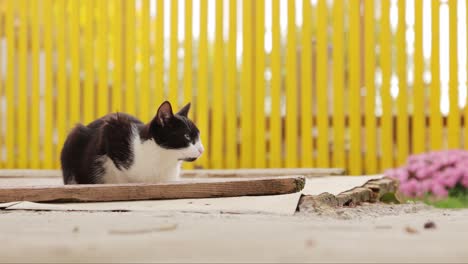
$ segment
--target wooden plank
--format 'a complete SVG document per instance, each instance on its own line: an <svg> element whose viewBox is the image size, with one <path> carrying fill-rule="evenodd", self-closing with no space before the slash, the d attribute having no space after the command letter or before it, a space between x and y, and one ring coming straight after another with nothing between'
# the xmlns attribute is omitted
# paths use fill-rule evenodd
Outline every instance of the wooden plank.
<svg viewBox="0 0 468 264"><path fill-rule="evenodd" d="M192 46L193 30L192 23L193 5L192 0L185 0L185 28L184 32L185 36L184 45L184 64L183 85L184 89L183 94L184 97L183 104L190 102L194 99L193 92L194 85L193 78L193 71L194 73L193 64L193 44ZM183 168L190 169L194 169L194 163L190 162L183 165ZM193 110L189 112L189 118L194 118Z"/></svg>
<svg viewBox="0 0 468 264"><path fill-rule="evenodd" d="M163 101L164 95L164 84L165 86L164 77L164 0L158 0L157 3L155 25L155 34L156 38L154 50L154 55L153 55L155 59L154 64L154 70L155 88L153 97L151 101L158 103ZM152 109L154 114L155 109Z"/></svg>
<svg viewBox="0 0 468 264"><path fill-rule="evenodd" d="M461 138L460 130L461 126L460 121L460 109L458 103L458 57L458 48L457 44L458 40L457 35L457 0L450 0L449 3L449 56L449 71L450 69L449 78L449 104L450 110L448 116L448 133L447 137L448 141L448 148L451 149L460 148Z"/></svg>
<svg viewBox="0 0 468 264"><path fill-rule="evenodd" d="M316 78L317 108L317 127L318 131L317 144L318 155L317 156L317 167L329 167L329 133L327 115L328 117L328 90L329 92L328 83L329 78L328 71L328 23L327 4L325 0L319 0L317 4L317 10L318 14L317 23L317 65L319 65L316 69L317 73Z"/></svg>
<svg viewBox="0 0 468 264"><path fill-rule="evenodd" d="M225 76L224 75L225 68L224 55L223 24L223 0L217 0L215 3L215 31L214 54L213 62L216 67L213 67L213 85L212 94L213 98L210 103L212 112L211 113L211 119L212 123L211 128L210 149L212 154L211 159L211 168L223 168L225 163L224 156L225 152L223 148L225 143L224 140L224 110L224 89L223 85Z"/></svg>
<svg viewBox="0 0 468 264"><path fill-rule="evenodd" d="M360 76L361 74L360 67L354 67L354 65L360 65L361 61L360 60L360 7L357 3L351 4L350 2L349 26L350 30L349 37L349 48L348 46L349 57L348 61L349 65L349 74L348 83L349 91L349 107L348 109L350 118L349 123L350 132L349 169L351 175L358 175L362 173L362 163L361 140L361 107Z"/></svg>
<svg viewBox="0 0 468 264"><path fill-rule="evenodd" d="M220 178L227 177L261 177L293 175L302 175L308 177L338 175L344 175L346 170L339 168L293 168L291 169L243 169L205 170L201 169L189 170L181 170L181 177L194 178L216 177ZM20 169L4 169L0 171L0 178L39 178L62 177L61 170L42 170Z"/></svg>
<svg viewBox="0 0 468 264"><path fill-rule="evenodd" d="M19 201L44 202L92 202L146 200L179 199L249 196L286 194L298 192L304 188L305 182L305 178L301 176L291 176L291 177L252 179L244 179L197 182L181 182L154 184L114 184L77 185L38 187L31 186L27 187L12 187L0 188L0 203Z"/></svg>
<svg viewBox="0 0 468 264"><path fill-rule="evenodd" d="M266 126L265 121L265 90L266 84L264 76L265 76L265 51L264 47L265 39L265 0L257 0L255 3L255 57L254 80L255 84L254 89L254 122L255 126L254 133L254 167L258 168L262 168L266 166L266 143L265 130Z"/></svg>
<svg viewBox="0 0 468 264"><path fill-rule="evenodd" d="M440 0L432 0L431 13L432 11L431 20L431 32L432 36L431 53L431 74L430 97L430 150L440 150L442 147L443 132L442 134L442 116L440 110L440 57L440 39L439 41L440 33Z"/></svg>
<svg viewBox="0 0 468 264"><path fill-rule="evenodd" d="M186 170L181 172L181 177L193 177L197 178L214 177L219 177L217 178L226 177L268 177L275 176L298 175L302 175L306 177L326 176L333 175L342 175L345 173L344 169L336 168L325 169L319 168L286 168L284 169L241 169L225 170Z"/></svg>
<svg viewBox="0 0 468 264"><path fill-rule="evenodd" d="M168 97L174 109L179 109L179 96L178 92L179 87L178 72L178 57L177 52L179 47L178 36L178 1L170 1L170 57L169 80L169 86Z"/></svg>
<svg viewBox="0 0 468 264"><path fill-rule="evenodd" d="M382 154L381 169L387 169L393 167L394 163L393 158L394 156L393 151L393 121L391 89L390 86L392 69L391 60L391 38L390 15L389 17L390 9L390 1L383 1L381 8L381 32L380 36L381 54L380 64L382 71L382 84L381 88L382 106L381 131L382 135L380 141L382 148Z"/></svg>
<svg viewBox="0 0 468 264"><path fill-rule="evenodd" d="M68 105L69 101L68 94L69 87L67 85L67 77L66 70L67 66L66 61L67 57L66 44L66 29L65 25L66 13L66 1L56 1L56 7L58 11L55 17L56 26L57 24L55 41L57 56L57 73L56 77L57 109L57 136L56 153L60 153L67 136L68 129ZM55 168L60 167L60 159L55 159ZM40 158L36 156L35 158Z"/></svg>
<svg viewBox="0 0 468 264"><path fill-rule="evenodd" d="M136 79L135 62L136 64L135 45L136 41L135 30L136 13L135 8L135 1L131 0L129 1L125 1L125 14L124 12L125 20L125 65L126 69L124 70L125 74L125 96L124 94L125 101L124 105L125 112L135 115L136 113L135 90Z"/></svg>
<svg viewBox="0 0 468 264"><path fill-rule="evenodd" d="M139 43L141 49L141 53L140 58L142 66L140 74L140 92L139 103L140 109L139 116L144 120L149 120L152 118L154 109L149 108L151 103L150 98L150 77L149 73L150 63L150 28L150 0L143 0L142 3L141 18L140 16L141 29Z"/></svg>
<svg viewBox="0 0 468 264"><path fill-rule="evenodd" d="M332 19L333 23L333 50L332 54L333 62L333 94L345 94L345 80L344 69L345 65L344 54L344 3L341 1L337 1L333 3L333 15ZM333 166L340 167L344 167L346 163L345 146L345 141L344 137L345 133L345 108L344 104L345 98L342 96L334 96L333 111Z"/></svg>
<svg viewBox="0 0 468 264"><path fill-rule="evenodd" d="M112 44L114 45L113 52L113 65L114 65L112 74L113 78L112 85L112 102L111 111L121 111L122 107L122 68L122 40L121 42L122 34L122 2L118 0L114 0L113 5L113 23L111 23L112 30L113 34Z"/></svg>
<svg viewBox="0 0 468 264"><path fill-rule="evenodd" d="M97 41L96 54L98 61L97 78L98 76L97 109L97 115L98 117L106 115L109 111L108 99L109 95L108 78L108 44L109 46L108 39L108 9L109 3L105 0L101 0L96 3L97 11ZM147 66L144 60L148 58L147 53L144 53L142 62L143 66L143 71L147 69ZM141 99L141 105L145 105L144 100L149 96L143 95ZM147 26L145 29L145 25L143 22L142 29L143 34L147 34ZM147 83L141 83L145 90L148 86Z"/></svg>
<svg viewBox="0 0 468 264"><path fill-rule="evenodd" d="M15 34L14 15L16 7L15 6L15 1L8 1L6 6L5 19L5 32L6 44L8 48L8 51L6 55L6 64L5 87L5 91L4 91L6 102L7 102L5 115L6 119L5 144L6 150L6 161L5 168L15 168L17 165L16 159L14 154L15 148L15 140L16 135L15 128L15 108L14 104L15 98L15 82L14 78L15 74Z"/></svg>
<svg viewBox="0 0 468 264"><path fill-rule="evenodd" d="M14 90L17 90L17 100L18 106L15 111L18 115L14 116L18 119L16 121L17 147L17 155L16 153L17 165L20 168L25 168L29 167L29 158L28 147L29 143L28 138L28 122L24 121L27 120L27 113L29 106L28 102L29 92L27 84L27 66L28 68L27 62L28 36L27 13L27 5L26 1L22 0L18 1L17 18L20 22L19 27L15 30L18 32L17 39L17 73L19 77L17 81L17 85ZM9 103L13 103L11 100Z"/></svg>
<svg viewBox="0 0 468 264"><path fill-rule="evenodd" d="M398 0L398 23L396 36L397 40L397 70L399 90L397 100L397 165L401 165L404 164L409 153L408 117L408 103L407 70L406 37L406 26L405 22L406 10L406 0Z"/></svg>
<svg viewBox="0 0 468 264"><path fill-rule="evenodd" d="M48 169L53 168L53 126L55 122L53 115L54 111L53 104L53 89L52 62L53 58L52 49L52 6L51 1L43 1L42 6L42 13L41 15L44 19L42 33L42 42L44 58L44 63L42 67L44 67L44 89L43 99L44 109L44 135L42 139L43 153L43 157L42 168ZM7 153L13 153L13 151L9 149L7 144ZM71 85L70 91L72 95L74 91L75 91ZM72 73L75 66L72 59ZM13 102L9 98L7 93L7 102ZM13 51L9 51L9 55L13 56L14 55ZM9 160L15 160L13 155L13 158L9 158ZM7 143L12 142L7 138ZM71 49L75 46L71 43ZM8 122L10 122L10 118L7 118ZM69 109L73 110L72 105ZM69 19L73 21L73 17ZM71 51L72 55L75 51ZM70 115L71 118L75 116ZM71 119L74 121L77 119ZM12 166L6 166L11 168ZM14 2L12 1L8 3Z"/></svg>
<svg viewBox="0 0 468 264"><path fill-rule="evenodd" d="M39 80L40 65L39 61L40 39L39 34L40 29L39 20L39 10L38 1L31 1L30 6L30 11L29 18L30 16L31 51L31 89L30 126L29 137L30 135L30 141L29 145L31 158L30 164L30 168L37 169L40 167L40 127L39 119L40 115L39 107L40 95L40 85Z"/></svg>
<svg viewBox="0 0 468 264"><path fill-rule="evenodd" d="M314 167L313 149L312 120L311 116L313 116L312 109L312 80L312 36L312 7L309 0L303 0L303 20L301 44L302 46L301 73L301 127L300 125L301 133L301 167ZM279 109L279 104L273 106Z"/></svg>
<svg viewBox="0 0 468 264"><path fill-rule="evenodd" d="M208 53L208 4L208 0L200 0L200 30L198 54L198 81L196 107L195 121L200 131L200 137L204 140L209 140L210 137L208 119ZM210 156L209 148L206 148L205 152L195 163L196 166L207 167L209 166Z"/></svg>
<svg viewBox="0 0 468 264"><path fill-rule="evenodd" d="M69 97L69 111L69 123L73 125L81 121L81 77L80 77L82 66L88 63L94 65L92 61L83 61L82 55L80 51L81 47L80 42L81 35L80 22L81 1L68 1L70 12L66 19L68 26L68 35L65 36L69 40L68 49L70 61L70 79L68 84L70 88L68 95ZM49 44L45 43L46 51L46 61L48 56L50 59L50 63L46 67L50 68L50 84L46 80L46 89L52 89L53 67L52 61L53 57L53 48L52 43ZM93 101L89 96L93 95L85 93L83 96L85 104L84 109L91 106ZM50 128L51 137L50 142L44 142L44 145L51 144L52 146L52 136L53 129ZM53 31L50 31L48 38L51 43L54 36L53 35ZM44 25L44 31L47 27L52 26L50 21ZM90 27L93 25L89 20L85 27ZM51 168L54 166L47 166L47 159L44 168ZM50 49L50 55L47 55L47 50ZM93 120L94 113L89 120ZM88 74L85 79L91 78ZM50 15L49 13L44 13L45 16ZM90 9L93 3L89 3ZM56 122L52 122L51 127ZM86 40L85 43L86 43L91 40ZM46 120L49 120L47 116L46 114ZM47 45L51 46L47 49ZM50 100L53 100L52 95Z"/></svg>
<svg viewBox="0 0 468 264"><path fill-rule="evenodd" d="M272 5L272 42L271 61L271 70L272 74L271 79L271 86L270 90L271 94L271 101L270 128L269 126L270 134L269 151L270 157L268 166L271 168L279 167L283 167L282 148L282 136L281 113L280 111L281 101L280 102L282 90L281 83L282 79L281 72L281 54L282 50L281 45L280 20L280 14L284 14L284 9L281 13L279 0L273 0Z"/></svg>
<svg viewBox="0 0 468 264"><path fill-rule="evenodd" d="M240 167L248 168L253 166L253 145L252 114L253 109L252 101L253 89L252 76L253 68L252 61L253 63L252 52L253 47L252 36L252 27L253 23L252 18L252 6L250 1L246 1L244 0L242 4L243 8L243 54L241 70L241 87L240 91L241 105L240 133L241 132L240 138L242 143L240 147Z"/></svg>
<svg viewBox="0 0 468 264"><path fill-rule="evenodd" d="M365 172L368 174L373 174L378 171L377 152L376 124L375 111L376 106L375 103L376 92L375 85L375 75L376 57L374 52L375 50L375 14L374 1L365 1L365 15L364 42L365 50L368 51L365 55L365 89L366 93L365 100L365 136L366 134L365 142L366 146L365 161Z"/></svg>
<svg viewBox="0 0 468 264"><path fill-rule="evenodd" d="M297 97L296 62L296 39L295 8L295 1L289 0L288 3L288 29L287 40L286 63L286 140L286 159L285 166L289 168L296 167L298 162L297 153Z"/></svg>
<svg viewBox="0 0 468 264"><path fill-rule="evenodd" d="M423 77L424 71L423 41L423 1L415 1L415 6L414 10L415 14L415 39L414 46L415 44L414 59L414 77L413 114L412 125L414 128L412 131L412 153L421 153L425 151L426 139L425 122L424 117L426 109L425 95L426 89Z"/></svg>
<svg viewBox="0 0 468 264"><path fill-rule="evenodd" d="M237 107L238 101L237 97L238 93L237 68L237 60L236 56L237 46L237 0L231 0L229 3L229 37L227 47L227 58L226 89L227 89L226 96L230 99L225 101L226 107L226 113L225 122L226 126L225 133L225 137L229 139L236 139L238 135L237 128ZM226 140L225 144L226 152L226 168L238 168L238 159L237 140Z"/></svg>
<svg viewBox="0 0 468 264"><path fill-rule="evenodd" d="M94 66L94 40L93 5L94 1L85 1L84 4L86 12L86 23L84 31L85 44L85 48L83 53L85 78L84 81L84 85L83 94L86 99L84 102L83 113L84 122L87 124L93 121L95 117L95 92L94 85L95 81ZM71 97L69 101L74 101ZM119 65L118 61L115 65Z"/></svg>

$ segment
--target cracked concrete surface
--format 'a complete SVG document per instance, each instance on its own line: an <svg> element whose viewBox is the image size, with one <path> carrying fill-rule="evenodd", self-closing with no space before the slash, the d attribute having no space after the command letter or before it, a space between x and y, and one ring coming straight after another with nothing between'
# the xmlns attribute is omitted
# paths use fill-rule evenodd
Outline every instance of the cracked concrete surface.
<svg viewBox="0 0 468 264"><path fill-rule="evenodd" d="M419 204L390 205L365 203L360 206L336 208L332 211L312 212L300 212L292 216L256 214L230 214L155 212L77 212L0 210L0 236L3 242L0 248L0 261L5 262L188 262L367 262L432 262L443 263L468 261L468 210L442 210ZM423 225L429 221L435 223L435 228L425 229Z"/></svg>

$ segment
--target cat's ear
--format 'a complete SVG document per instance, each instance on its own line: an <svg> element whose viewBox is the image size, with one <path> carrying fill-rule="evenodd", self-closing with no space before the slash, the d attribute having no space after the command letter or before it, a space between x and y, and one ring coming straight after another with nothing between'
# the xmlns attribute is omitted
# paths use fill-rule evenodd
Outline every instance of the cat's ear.
<svg viewBox="0 0 468 264"><path fill-rule="evenodd" d="M187 117L188 115L188 113L190 109L191 103L189 103L186 105L181 109L179 111L177 114L182 116Z"/></svg>
<svg viewBox="0 0 468 264"><path fill-rule="evenodd" d="M169 122L172 117L173 119L173 114L171 104L167 101L166 101L162 103L159 108L156 115L155 120L157 124L163 127L167 125Z"/></svg>

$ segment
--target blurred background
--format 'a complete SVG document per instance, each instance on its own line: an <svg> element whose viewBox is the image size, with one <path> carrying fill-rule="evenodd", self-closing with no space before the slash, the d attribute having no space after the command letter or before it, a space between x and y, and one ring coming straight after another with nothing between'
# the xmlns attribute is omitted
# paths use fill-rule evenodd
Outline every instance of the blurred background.
<svg viewBox="0 0 468 264"><path fill-rule="evenodd" d="M121 111L133 114L147 123L163 100L170 100L176 109L192 101L191 117L200 129L207 152L196 164L184 164L185 168L231 168L336 167L346 168L350 174L373 174L404 163L409 154L442 149L465 148L468 132L465 128L467 79L467 2L462 0L255 0L0 0L0 168L59 168L59 154L67 134L76 123L87 123L110 112Z"/></svg>

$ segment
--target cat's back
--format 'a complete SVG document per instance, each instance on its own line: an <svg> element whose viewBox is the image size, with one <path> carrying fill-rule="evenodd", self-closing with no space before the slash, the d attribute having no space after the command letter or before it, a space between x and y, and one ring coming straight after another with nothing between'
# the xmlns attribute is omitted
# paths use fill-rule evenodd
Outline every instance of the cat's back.
<svg viewBox="0 0 468 264"><path fill-rule="evenodd" d="M87 125L87 127L93 130L98 130L103 128L105 124L107 124L110 122L117 125L119 124L124 125L132 124L137 126L142 125L144 123L137 118L131 115L124 113L116 112L118 113L111 113L104 116L95 120Z"/></svg>
<svg viewBox="0 0 468 264"><path fill-rule="evenodd" d="M61 154L61 161L64 183L69 184L77 183L81 184L88 183L99 183L102 181L101 176L104 172L99 160L100 156L107 155L115 158L117 162L120 160L128 160L128 157L120 157L122 153L128 153L133 129L144 125L140 120L133 116L123 113L111 113L95 120L87 125L79 124L70 132L64 144ZM123 161L119 164L126 165Z"/></svg>

